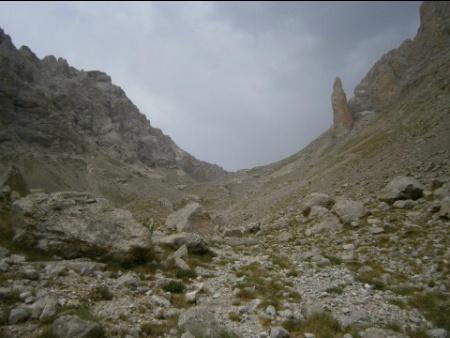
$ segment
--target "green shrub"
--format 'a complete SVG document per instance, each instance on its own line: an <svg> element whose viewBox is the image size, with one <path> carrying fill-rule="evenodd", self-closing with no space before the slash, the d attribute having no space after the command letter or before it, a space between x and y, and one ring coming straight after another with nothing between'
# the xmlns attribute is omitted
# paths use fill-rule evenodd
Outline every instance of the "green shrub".
<svg viewBox="0 0 450 338"><path fill-rule="evenodd" d="M163 290L167 292L178 294L182 293L184 292L186 288L184 284L178 281L171 280L166 284L163 286Z"/></svg>

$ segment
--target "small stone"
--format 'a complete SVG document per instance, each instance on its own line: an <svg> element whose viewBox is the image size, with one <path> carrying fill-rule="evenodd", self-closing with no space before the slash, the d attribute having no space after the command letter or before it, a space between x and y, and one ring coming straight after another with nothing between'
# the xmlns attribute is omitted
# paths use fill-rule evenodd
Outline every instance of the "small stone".
<svg viewBox="0 0 450 338"><path fill-rule="evenodd" d="M170 301L163 297L156 295L152 295L150 299L150 302L154 305L162 307L170 307Z"/></svg>
<svg viewBox="0 0 450 338"><path fill-rule="evenodd" d="M24 273L23 271L23 276L25 279L34 280L38 280L40 276L38 272L36 270L32 269L25 269Z"/></svg>
<svg viewBox="0 0 450 338"><path fill-rule="evenodd" d="M273 338L289 338L290 336L289 332L285 329L282 327L275 327L271 329L270 333L270 337Z"/></svg>
<svg viewBox="0 0 450 338"><path fill-rule="evenodd" d="M428 336L431 338L447 338L449 337L449 333L446 329L440 328L435 328L427 331Z"/></svg>
<svg viewBox="0 0 450 338"><path fill-rule="evenodd" d="M10 255L10 251L7 249L1 246L0 247L0 259L2 259L8 257Z"/></svg>
<svg viewBox="0 0 450 338"><path fill-rule="evenodd" d="M181 336L181 338L195 338L195 336L194 336L188 331L184 332Z"/></svg>
<svg viewBox="0 0 450 338"><path fill-rule="evenodd" d="M410 200L398 200L393 203L393 207L399 209L411 209L413 208L415 204L414 201Z"/></svg>
<svg viewBox="0 0 450 338"><path fill-rule="evenodd" d="M304 338L315 338L315 335L312 333L304 333Z"/></svg>
<svg viewBox="0 0 450 338"><path fill-rule="evenodd" d="M140 284L140 277L133 273L128 273L119 277L116 281L116 286L119 287L124 287L122 286L131 287L137 287L139 283Z"/></svg>
<svg viewBox="0 0 450 338"><path fill-rule="evenodd" d="M373 227L369 229L369 231L370 233L375 235L378 234L385 232L383 231L385 230L381 227Z"/></svg>
<svg viewBox="0 0 450 338"><path fill-rule="evenodd" d="M175 258L175 265L179 268L183 270L190 270L190 268L188 264L181 258Z"/></svg>
<svg viewBox="0 0 450 338"><path fill-rule="evenodd" d="M188 253L188 249L186 245L184 244L176 250L174 254L173 253L174 258L181 258L185 257Z"/></svg>
<svg viewBox="0 0 450 338"><path fill-rule="evenodd" d="M8 272L9 270L9 265L4 261L0 261L0 272Z"/></svg>
<svg viewBox="0 0 450 338"><path fill-rule="evenodd" d="M277 312L274 306L273 305L269 305L265 310L265 313L270 316L273 317L275 317L277 313Z"/></svg>
<svg viewBox="0 0 450 338"><path fill-rule="evenodd" d="M185 295L186 301L193 303L197 301L197 298L200 290L193 290L195 291L187 292Z"/></svg>

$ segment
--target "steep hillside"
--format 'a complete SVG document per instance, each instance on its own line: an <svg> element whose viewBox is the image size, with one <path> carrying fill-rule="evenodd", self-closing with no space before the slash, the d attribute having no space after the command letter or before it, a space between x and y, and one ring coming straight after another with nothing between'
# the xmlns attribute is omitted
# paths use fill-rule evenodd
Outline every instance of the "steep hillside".
<svg viewBox="0 0 450 338"><path fill-rule="evenodd" d="M178 147L169 137L150 125L148 120L126 96L122 89L112 83L108 75L99 71L81 71L69 66L65 59L48 56L41 60L27 47L15 48L9 36L0 29L0 162L3 169L13 163L26 173L25 177L32 188L42 188L52 191L72 189L96 191L114 199L118 194L126 195L129 190L139 191L143 181L131 188L110 187L121 181L124 185L136 171L148 178L147 185L152 186L152 178L164 176L171 171L180 176L178 181L210 180L227 174L219 166L200 161ZM175 185L176 181L169 185L169 190ZM114 177L109 180L108 171ZM134 197L142 197L145 193Z"/></svg>
<svg viewBox="0 0 450 338"><path fill-rule="evenodd" d="M227 213L230 223L238 225L245 219L259 219L288 206L295 206L299 198L312 191L321 191L333 194L345 194L356 198L367 197L382 186L387 178L400 174L411 174L420 178L448 177L450 164L450 9L449 2L425 2L421 8L421 23L416 37L403 43L400 47L385 54L371 69L355 90L355 96L347 102L353 121L350 130L348 120L343 128L335 110L335 125L298 153L277 163L245 171L223 184L230 186L237 181L247 185L248 190ZM334 104L337 97L333 96Z"/></svg>

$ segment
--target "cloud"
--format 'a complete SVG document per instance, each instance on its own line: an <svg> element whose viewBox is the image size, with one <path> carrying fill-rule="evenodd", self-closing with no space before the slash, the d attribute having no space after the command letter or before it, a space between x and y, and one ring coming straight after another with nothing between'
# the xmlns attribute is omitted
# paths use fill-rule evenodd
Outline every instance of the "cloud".
<svg viewBox="0 0 450 338"><path fill-rule="evenodd" d="M418 25L418 3L313 3L244 2L222 3L213 2L177 3L152 2L148 3L41 3L37 5L29 3L0 3L0 24L18 45L26 44L41 57L52 54L66 58L70 64L78 68L103 70L111 75L115 83L121 86L132 100L150 120L152 125L160 128L184 149L201 159L220 164L228 169L246 168L279 160L299 150L329 127L332 119L330 103L331 88L335 75L341 75L347 91L351 91L377 58L406 38L413 37Z"/></svg>

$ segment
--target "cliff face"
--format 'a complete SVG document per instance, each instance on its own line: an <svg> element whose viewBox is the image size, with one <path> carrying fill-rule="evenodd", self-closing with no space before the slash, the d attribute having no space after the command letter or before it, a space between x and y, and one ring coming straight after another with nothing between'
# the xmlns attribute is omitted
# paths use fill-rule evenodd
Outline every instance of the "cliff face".
<svg viewBox="0 0 450 338"><path fill-rule="evenodd" d="M66 156L82 156L100 153L129 164L142 164L148 167L162 167L182 169L196 180L207 180L223 176L226 172L219 166L200 161L178 147L169 136L165 135L158 128L153 128L147 119L127 97L121 88L113 84L109 75L99 71L81 71L69 66L66 60L49 55L41 60L27 47L15 48L9 36L0 29L0 153L4 156L23 153L37 153L58 154Z"/></svg>
<svg viewBox="0 0 450 338"><path fill-rule="evenodd" d="M421 23L416 37L412 40L406 40L399 48L392 50L384 55L372 68L355 89L354 96L349 103L351 112L356 115L360 112L367 111L380 111L394 102L407 90L416 85L419 81L423 81L425 76L442 71L443 67L448 67L450 58L450 2L426 2L421 6L420 15Z"/></svg>

